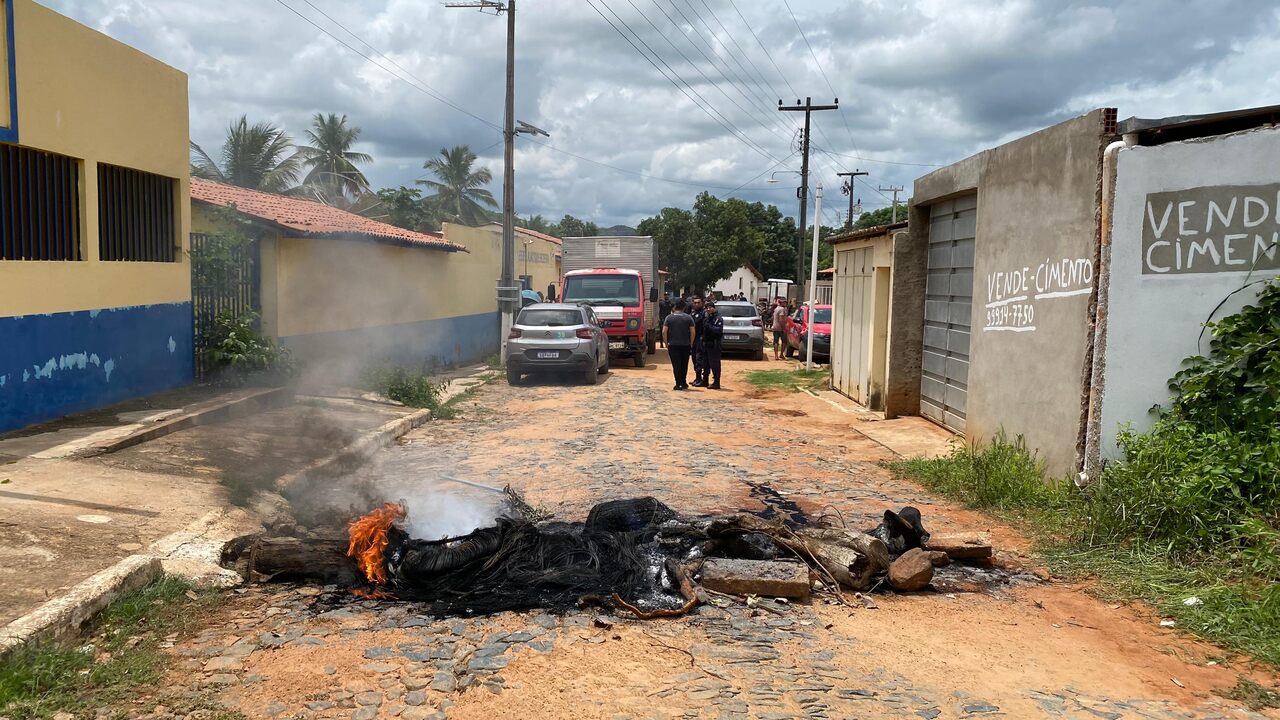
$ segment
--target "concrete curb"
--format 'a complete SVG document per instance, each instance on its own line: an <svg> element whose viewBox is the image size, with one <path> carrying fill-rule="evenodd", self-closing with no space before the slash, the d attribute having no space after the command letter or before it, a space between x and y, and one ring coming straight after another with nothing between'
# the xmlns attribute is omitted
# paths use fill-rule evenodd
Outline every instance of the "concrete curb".
<svg viewBox="0 0 1280 720"><path fill-rule="evenodd" d="M0 631L0 660L6 659L13 653L23 647L34 647L44 642L69 640L79 634L85 625L119 595L144 587L162 576L161 560L145 555L132 555L79 583L64 595L50 600L26 615L11 622Z"/></svg>
<svg viewBox="0 0 1280 720"><path fill-rule="evenodd" d="M314 474L320 474L345 462L353 455L363 455L391 445L398 439L412 430L425 424L431 419L431 410L425 408L402 417L392 420L365 434L332 455L315 462L299 471L282 476L275 482L275 489L285 496L290 487ZM464 377L451 380L442 395L441 401L445 402L470 389L487 384L483 377L491 371L486 369Z"/></svg>
<svg viewBox="0 0 1280 720"><path fill-rule="evenodd" d="M210 401L197 405L195 409L170 420L161 422L105 444L93 448L89 455L108 454L189 428L251 415L286 404L293 398L293 388L288 386L254 390L235 398Z"/></svg>

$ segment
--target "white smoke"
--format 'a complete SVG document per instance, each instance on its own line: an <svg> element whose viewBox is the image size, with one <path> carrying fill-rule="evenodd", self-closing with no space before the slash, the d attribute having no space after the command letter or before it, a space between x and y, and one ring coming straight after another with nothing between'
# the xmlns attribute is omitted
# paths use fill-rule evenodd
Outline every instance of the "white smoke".
<svg viewBox="0 0 1280 720"><path fill-rule="evenodd" d="M505 505L503 496L478 490L464 491L446 487L450 482L434 482L428 487L402 500L408 511L404 526L412 538L428 540L462 536L480 528L493 526Z"/></svg>

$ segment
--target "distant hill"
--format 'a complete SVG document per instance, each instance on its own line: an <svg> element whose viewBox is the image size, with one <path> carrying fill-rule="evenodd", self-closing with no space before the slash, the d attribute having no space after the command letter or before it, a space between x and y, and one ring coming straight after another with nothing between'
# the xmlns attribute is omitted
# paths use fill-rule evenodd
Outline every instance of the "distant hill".
<svg viewBox="0 0 1280 720"><path fill-rule="evenodd" d="M600 234L606 236L633 236L637 234L636 229L632 227L624 225L616 225L608 228L601 228Z"/></svg>

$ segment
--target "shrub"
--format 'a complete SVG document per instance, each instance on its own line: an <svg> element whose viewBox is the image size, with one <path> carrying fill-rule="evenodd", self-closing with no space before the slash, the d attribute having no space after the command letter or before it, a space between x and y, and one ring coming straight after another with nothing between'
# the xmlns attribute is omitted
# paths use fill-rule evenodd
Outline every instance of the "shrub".
<svg viewBox="0 0 1280 720"><path fill-rule="evenodd" d="M246 311L238 315L228 312L218 314L213 331L199 350L204 355L209 368L219 373L219 380L239 384L255 379L269 381L279 381L295 375L297 371L296 365L286 349L278 347L272 339L264 336L258 330L259 315L252 311Z"/></svg>
<svg viewBox="0 0 1280 720"><path fill-rule="evenodd" d="M382 367L366 370L362 381L366 388L379 392L388 398L412 407L437 409L440 405L440 400L445 384L433 381L429 374L402 367Z"/></svg>

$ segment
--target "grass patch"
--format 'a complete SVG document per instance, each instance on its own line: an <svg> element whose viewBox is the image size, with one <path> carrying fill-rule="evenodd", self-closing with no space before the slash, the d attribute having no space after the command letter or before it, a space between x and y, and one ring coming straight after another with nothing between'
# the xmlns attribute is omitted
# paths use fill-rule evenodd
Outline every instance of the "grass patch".
<svg viewBox="0 0 1280 720"><path fill-rule="evenodd" d="M781 370L772 369L750 371L744 376L744 380L749 384L765 389L777 389L789 392L797 392L803 390L815 390L828 388L830 383L830 370Z"/></svg>
<svg viewBox="0 0 1280 720"><path fill-rule="evenodd" d="M1237 685L1229 690L1217 693L1223 697L1239 701L1243 703L1250 709L1254 711L1261 711L1265 709L1280 709L1280 691L1269 689L1250 679L1241 677Z"/></svg>
<svg viewBox="0 0 1280 720"><path fill-rule="evenodd" d="M196 593L184 580L166 577L144 588L117 598L98 617L93 634L79 646L53 644L18 652L0 665L0 714L13 720L24 720L47 717L57 712L88 712L128 701L142 688L154 685L162 679L169 663L169 655L159 646L165 637L181 637L193 629L201 612L217 605L220 596L213 592Z"/></svg>
<svg viewBox="0 0 1280 720"><path fill-rule="evenodd" d="M404 367L374 367L363 372L362 381L364 388L378 392L390 399L410 407L435 409L440 403L445 383L435 381L429 373Z"/></svg>
<svg viewBox="0 0 1280 720"><path fill-rule="evenodd" d="M1209 546L1152 534L1154 505L1133 502L1134 491L1124 492L1125 482L1106 486L1107 478L1083 491L1069 481L1046 481L1042 464L1020 439L1000 435L985 447L959 446L945 458L894 461L885 465L898 475L918 482L930 489L1011 522L1036 541L1036 553L1055 574L1074 580L1093 580L1090 591L1109 599L1135 599L1147 602L1163 616L1174 619L1178 627L1280 668L1280 588L1274 568L1257 556L1257 548L1231 543ZM1173 493L1171 502L1181 503L1182 512L1193 515L1204 509L1188 504L1180 493ZM1116 509L1127 502L1130 510Z"/></svg>

